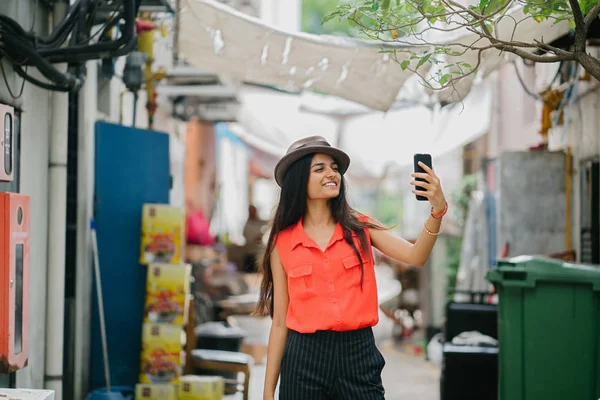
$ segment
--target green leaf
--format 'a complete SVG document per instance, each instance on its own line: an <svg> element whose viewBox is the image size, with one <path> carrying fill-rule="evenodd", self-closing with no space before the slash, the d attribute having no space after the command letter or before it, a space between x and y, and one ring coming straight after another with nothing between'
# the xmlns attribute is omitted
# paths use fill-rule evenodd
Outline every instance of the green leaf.
<svg viewBox="0 0 600 400"><path fill-rule="evenodd" d="M482 14L490 14L498 10L503 4L502 0L482 0L480 3L480 7L482 11ZM483 6L482 3L487 3Z"/></svg>
<svg viewBox="0 0 600 400"><path fill-rule="evenodd" d="M377 12L379 9L379 2L380 1L377 0L373 1L371 8L373 12Z"/></svg>
<svg viewBox="0 0 600 400"><path fill-rule="evenodd" d="M410 63L410 60L406 59L402 61L400 65L402 70L406 70L408 67Z"/></svg>
<svg viewBox="0 0 600 400"><path fill-rule="evenodd" d="M569 24L570 28L574 30L576 27L576 26L575 22L573 18L572 18L570 19L569 20Z"/></svg>
<svg viewBox="0 0 600 400"><path fill-rule="evenodd" d="M462 62L462 66L466 68L472 69L472 66L468 63L464 62L463 64Z"/></svg>
<svg viewBox="0 0 600 400"><path fill-rule="evenodd" d="M416 71L417 70L424 64L428 61L432 54L433 53L428 53L420 59L416 67Z"/></svg>
<svg viewBox="0 0 600 400"><path fill-rule="evenodd" d="M391 3L391 0L383 0L382 5L382 10L386 15L389 12Z"/></svg>
<svg viewBox="0 0 600 400"><path fill-rule="evenodd" d="M340 14L338 13L340 12L336 11L332 13L325 16L322 21L321 23L322 25L328 22L333 19Z"/></svg>
<svg viewBox="0 0 600 400"><path fill-rule="evenodd" d="M444 74L440 79L439 83L442 85L444 85L448 82L451 77L451 75L449 74Z"/></svg>
<svg viewBox="0 0 600 400"><path fill-rule="evenodd" d="M487 32L485 32L490 34L488 35L492 35L493 33L493 26L491 22L484 22L485 27L487 28Z"/></svg>
<svg viewBox="0 0 600 400"><path fill-rule="evenodd" d="M591 0L580 0L579 3L582 13L585 15L590 11L593 6L593 3L596 3L596 1Z"/></svg>

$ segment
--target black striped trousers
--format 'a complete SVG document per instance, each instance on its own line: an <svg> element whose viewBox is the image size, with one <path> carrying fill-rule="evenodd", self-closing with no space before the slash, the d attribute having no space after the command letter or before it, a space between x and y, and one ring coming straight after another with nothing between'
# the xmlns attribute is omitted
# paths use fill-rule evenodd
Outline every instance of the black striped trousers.
<svg viewBox="0 0 600 400"><path fill-rule="evenodd" d="M289 331L281 366L279 396L279 400L385 400L381 376L381 372L385 364L385 360L377 348L371 328L344 332L324 331L308 334L304 334L291 330Z"/></svg>

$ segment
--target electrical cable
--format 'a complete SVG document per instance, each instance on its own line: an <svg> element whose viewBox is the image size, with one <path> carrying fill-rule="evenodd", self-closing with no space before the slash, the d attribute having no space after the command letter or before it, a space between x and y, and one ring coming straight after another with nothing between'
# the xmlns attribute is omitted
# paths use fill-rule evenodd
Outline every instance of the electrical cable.
<svg viewBox="0 0 600 400"><path fill-rule="evenodd" d="M79 79L68 73L63 73L57 69L40 55L38 52L28 46L17 37L9 36L4 36L5 49L6 48L10 47L18 49L22 56L24 56L26 61L33 64L46 78L60 85L64 85L73 88L78 88L81 84Z"/></svg>
<svg viewBox="0 0 600 400"><path fill-rule="evenodd" d="M74 89L67 86L53 85L49 83L43 82L27 74L28 73L18 66L13 66L13 70L20 76L24 79L24 82L27 81L43 89L53 91L68 92Z"/></svg>
<svg viewBox="0 0 600 400"><path fill-rule="evenodd" d="M13 98L19 98L22 94L25 82L28 81L36 85L39 83L42 88L49 90L64 91L68 91L72 89L68 86L62 85L53 85L49 83L42 82L28 74L26 66L25 70L19 65L8 55L0 48L0 55L8 60L12 64L14 72L23 78L21 89L21 93L17 96ZM6 76L3 65L0 65L2 67L2 71L5 83L8 85ZM9 88L8 88L11 93L10 86Z"/></svg>
<svg viewBox="0 0 600 400"><path fill-rule="evenodd" d="M123 46L129 44L133 37L135 39L135 0L124 0L124 16L125 22L123 32L119 38L109 43L99 43L88 45L77 45L64 48L48 49L40 49L39 51L42 56L52 63L59 62L80 61L75 57L78 55L93 53L97 56L105 52L110 54L111 51L117 51Z"/></svg>
<svg viewBox="0 0 600 400"><path fill-rule="evenodd" d="M101 37L107 32L115 25L119 22L120 18L116 18L120 11L118 7L113 11L113 12L104 25L88 39L90 41L95 38L99 36ZM82 43L77 43L80 44Z"/></svg>
<svg viewBox="0 0 600 400"><path fill-rule="evenodd" d="M541 95L530 91L525 84L519 72L516 61L513 65L515 69L515 72L520 84L525 92L530 96L535 99L541 101L542 99ZM554 83L560 75L563 64L563 61L561 61L558 68L556 73L553 78L549 83L547 88L541 92L542 93L549 89Z"/></svg>
<svg viewBox="0 0 600 400"><path fill-rule="evenodd" d="M518 78L519 82L526 93L527 94L531 97L537 100L541 100L541 96L538 94L532 93L526 86L519 72L516 61L513 64L517 78Z"/></svg>
<svg viewBox="0 0 600 400"><path fill-rule="evenodd" d="M14 95L14 94L8 82L7 75L4 66L3 60L1 58L0 61L0 69L2 73L3 79L10 96L14 99L16 99L20 98L23 94L24 93L25 79L23 79L20 90L18 95ZM13 68L14 70L14 65Z"/></svg>
<svg viewBox="0 0 600 400"><path fill-rule="evenodd" d="M47 37L36 36L34 30L39 0L36 0L31 29L28 33L20 24L8 16L0 15L0 66L4 81L11 96L17 98L23 94L25 80L47 90L60 91L77 90L85 80L85 76L76 77L70 70L64 73L53 66L52 63L75 63L80 65L84 61L102 58L113 58L129 53L137 46L135 15L139 3L135 0L123 0L123 4L117 5L112 14L103 26L90 37L90 33L93 26L98 5L95 0L76 0L68 9L67 14ZM14 71L24 79L17 97L9 85L3 61L3 57L12 63ZM120 36L112 41L107 33L124 19ZM36 67L49 82L42 81L30 75L26 69L30 66ZM60 47L68 38L71 34L71 45ZM90 44L91 39L100 35L98 43Z"/></svg>

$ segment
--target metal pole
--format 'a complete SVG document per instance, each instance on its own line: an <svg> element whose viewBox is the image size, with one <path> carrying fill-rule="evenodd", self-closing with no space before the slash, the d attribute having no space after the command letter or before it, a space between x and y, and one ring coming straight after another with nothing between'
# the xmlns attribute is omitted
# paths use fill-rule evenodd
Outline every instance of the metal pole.
<svg viewBox="0 0 600 400"><path fill-rule="evenodd" d="M98 299L98 305L100 324L103 356L106 385L107 392L111 392L111 388L109 364L107 344L103 302L102 290L100 272L97 237L94 220L91 223L91 229L93 249L94 265L94 270L96 281L96 287Z"/></svg>

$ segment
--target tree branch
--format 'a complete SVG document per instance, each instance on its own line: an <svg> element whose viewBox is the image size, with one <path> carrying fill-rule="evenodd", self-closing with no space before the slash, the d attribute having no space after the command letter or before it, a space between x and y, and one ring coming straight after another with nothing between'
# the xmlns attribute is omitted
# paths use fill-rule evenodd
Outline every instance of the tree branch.
<svg viewBox="0 0 600 400"><path fill-rule="evenodd" d="M587 33L586 25L581 9L579 5L578 0L568 0L572 10L575 23L574 52L585 52L585 44Z"/></svg>
<svg viewBox="0 0 600 400"><path fill-rule="evenodd" d="M584 22L586 30L587 31L592 23L598 16L600 13L600 2L593 7L585 17Z"/></svg>
<svg viewBox="0 0 600 400"><path fill-rule="evenodd" d="M519 48L512 46L504 45L500 43L494 45L494 47L500 50L509 52L514 54L518 56L532 61L542 63L552 63L556 62L574 60L574 54L570 53L569 55L554 55L550 56L544 55L544 56L531 53Z"/></svg>
<svg viewBox="0 0 600 400"><path fill-rule="evenodd" d="M600 60L591 56L586 53L575 54L576 61L580 63L583 68L587 71L595 78L600 81Z"/></svg>
<svg viewBox="0 0 600 400"><path fill-rule="evenodd" d="M573 14L574 19L576 26L581 26L581 27L585 26L584 18L581 9L579 5L578 0L569 0L569 3L571 7Z"/></svg>

